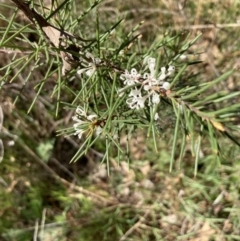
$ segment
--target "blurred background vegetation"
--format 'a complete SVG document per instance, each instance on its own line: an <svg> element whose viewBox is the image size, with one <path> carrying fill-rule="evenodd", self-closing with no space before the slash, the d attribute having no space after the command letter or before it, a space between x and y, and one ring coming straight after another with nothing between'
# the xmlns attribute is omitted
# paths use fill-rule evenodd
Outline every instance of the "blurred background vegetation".
<svg viewBox="0 0 240 241"><path fill-rule="evenodd" d="M120 240L189 240L193 241L222 240L240 240L240 149L224 138L219 136L219 142L225 146L224 158L220 164L209 150L208 144L202 146L197 176L194 176L194 158L191 154L190 147L186 149L181 166L177 161L179 157L176 153L176 164L169 174L169 163L175 120L166 112L159 129L160 135L159 142L160 152L156 154L151 140L146 141L146 133L139 131L130 144L131 155L129 164L124 157L119 164L113 157L110 164L110 176L108 176L105 163L100 165L102 155L101 142L75 163L69 163L79 146L78 138L70 137L56 136L56 132L62 124L68 124L73 113L64 109L59 111L59 117L55 117L54 97L50 97L58 77L56 72L46 81L43 91L36 101L31 111L27 113L37 93L35 87L44 77L46 70L44 65L33 72L30 65L18 73L19 69L13 69L13 75L18 74L13 82L5 80L3 67L11 61L14 54L3 48L0 51L0 75L1 80L0 101L4 115L4 122L0 136L5 146L5 155L0 167L0 239L10 241L40 240L47 241L57 240L61 241ZM240 64L240 37L239 33L240 1L230 0L223 1L219 0L158 0L120 1L104 0L98 7L100 33L109 28L119 19L125 19L112 37L114 42L128 33L143 20L145 21L136 32L143 34L140 43L143 49L147 51L152 42L170 31L173 35L182 32L182 42L189 33L194 38L200 31L203 35L187 54L187 58L203 61L197 65L189 66L187 71L196 79L203 81L214 79L230 69L238 69ZM95 36L95 12L91 12L82 19L78 31L87 39ZM8 24L3 17L10 19L16 8L7 1L0 1L0 24L2 33ZM240 90L238 70L231 77L214 88L216 92L223 88L233 91ZM90 5L90 1L76 1L74 14L79 17ZM30 23L19 10L14 21L20 24ZM34 30L26 35L33 44L39 37ZM26 82L24 77L32 70L31 80ZM47 7L51 6L51 1L43 0L43 5ZM62 99L67 101L71 96L65 95Z"/></svg>

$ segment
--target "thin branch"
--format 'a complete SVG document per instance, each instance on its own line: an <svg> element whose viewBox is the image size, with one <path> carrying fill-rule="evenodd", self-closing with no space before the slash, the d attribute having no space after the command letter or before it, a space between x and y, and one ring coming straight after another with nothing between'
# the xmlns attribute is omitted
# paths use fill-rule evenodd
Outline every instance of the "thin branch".
<svg viewBox="0 0 240 241"><path fill-rule="evenodd" d="M62 73L63 76L68 72L70 71L78 65L78 61L68 52L67 51L71 51L78 52L80 51L80 47L77 46L72 42L70 46L67 46L67 41L65 40L72 40L78 38L70 34L65 31L59 29L49 23L39 14L26 3L24 1L20 0L11 0L29 19L34 25L38 24L39 25L41 29L49 39L52 44L57 48L65 49L66 51L60 51L60 55L62 59L63 62Z"/></svg>

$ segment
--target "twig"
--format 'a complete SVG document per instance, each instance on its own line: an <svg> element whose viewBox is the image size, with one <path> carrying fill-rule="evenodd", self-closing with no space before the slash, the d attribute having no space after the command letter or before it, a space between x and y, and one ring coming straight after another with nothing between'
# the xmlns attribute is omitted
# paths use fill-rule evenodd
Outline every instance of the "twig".
<svg viewBox="0 0 240 241"><path fill-rule="evenodd" d="M69 175L69 177L71 177L74 181L76 179L75 175L71 172L63 165L56 159L54 158L49 159L55 163L55 164L59 166L59 168Z"/></svg>
<svg viewBox="0 0 240 241"><path fill-rule="evenodd" d="M21 0L11 0L29 19L34 25L38 24L43 32L44 32L54 46L57 48L65 49L67 51L60 51L60 55L62 59L63 62L62 73L63 76L68 72L70 71L78 65L78 61L69 53L69 51L78 52L80 51L80 48L74 44L73 43L72 41L71 45L67 46L67 40L72 40L77 38L76 37L65 31L59 29L49 23L39 14L33 9L30 8L28 4Z"/></svg>
<svg viewBox="0 0 240 241"><path fill-rule="evenodd" d="M121 237L119 241L123 241L126 240L127 237L142 224L147 216L149 215L150 211L150 209L145 212L144 216L140 217L139 221L135 224Z"/></svg>
<svg viewBox="0 0 240 241"><path fill-rule="evenodd" d="M37 241L38 231L39 227L38 220L36 220L35 225L33 239L33 241Z"/></svg>
<svg viewBox="0 0 240 241"><path fill-rule="evenodd" d="M44 208L42 212L42 216L40 230L40 237L43 238L44 236L45 225L46 217L46 208Z"/></svg>

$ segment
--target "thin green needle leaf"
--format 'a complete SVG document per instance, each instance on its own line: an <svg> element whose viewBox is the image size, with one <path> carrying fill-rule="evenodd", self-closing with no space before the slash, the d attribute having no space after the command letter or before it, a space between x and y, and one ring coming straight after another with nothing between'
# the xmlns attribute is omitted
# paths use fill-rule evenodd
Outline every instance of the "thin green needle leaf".
<svg viewBox="0 0 240 241"><path fill-rule="evenodd" d="M99 42L103 42L106 38L109 34L110 35L113 30L125 20L121 19L118 21L108 30L101 36L100 35Z"/></svg>
<svg viewBox="0 0 240 241"><path fill-rule="evenodd" d="M174 85L181 75L186 69L188 65L186 63L177 74L174 78L172 82L171 83L171 87L174 86Z"/></svg>
<svg viewBox="0 0 240 241"><path fill-rule="evenodd" d="M200 150L202 138L202 132L204 128L203 124L202 126L201 124L200 133L198 137L198 140L196 146L195 145L196 151L195 161L194 170L194 177L198 176L197 175L198 167L198 165L200 154Z"/></svg>
<svg viewBox="0 0 240 241"><path fill-rule="evenodd" d="M150 107L150 122L148 128L147 137L150 137L150 132L152 133L153 137L154 146L157 153L158 151L156 141L156 129L154 123L155 120L154 119L156 113L158 108L158 105L157 105L155 106L153 107L155 108Z"/></svg>
<svg viewBox="0 0 240 241"><path fill-rule="evenodd" d="M4 41L5 41L5 43L9 41L6 41L5 40L5 39L7 35L8 35L10 30L12 26L17 13L17 12L16 10L12 16L12 18L11 18L7 27L5 30L0 43L0 47L5 46Z"/></svg>
<svg viewBox="0 0 240 241"><path fill-rule="evenodd" d="M123 152L123 151L120 145L121 144L116 142L118 141L114 140L114 130L110 133L104 133L108 139L109 141L110 139L112 144L113 143L118 149L118 151L119 149L122 154Z"/></svg>
<svg viewBox="0 0 240 241"><path fill-rule="evenodd" d="M84 16L97 6L99 6L97 5L103 1L104 0L96 0L92 5L79 16L76 20L71 23L70 28L74 28L81 20L82 18L83 20Z"/></svg>
<svg viewBox="0 0 240 241"><path fill-rule="evenodd" d="M25 61L26 58L27 60L27 56L23 55L25 56L19 58L15 60L15 59L17 55L16 53L11 60L11 62L3 67L1 69L0 67L0 71L5 70L3 69L8 69L5 72L5 74L3 78L6 76L8 76L11 70L11 68L15 68L16 70L16 67L22 63L24 61Z"/></svg>
<svg viewBox="0 0 240 241"><path fill-rule="evenodd" d="M84 154L86 149L84 149L86 145L89 141L89 137L91 139L90 135L82 144L81 142L81 146L76 153L72 158L70 161L70 163L75 162Z"/></svg>
<svg viewBox="0 0 240 241"><path fill-rule="evenodd" d="M12 41L11 40L16 38L20 33L25 32L23 31L31 25L32 24L29 24L25 26L20 29L16 32L14 32L14 34L9 37L9 38L4 41L4 39L0 44L0 48L2 46L6 46L8 42Z"/></svg>
<svg viewBox="0 0 240 241"><path fill-rule="evenodd" d="M76 162L79 158L86 154L87 152L94 144L99 138L99 136L96 136L94 140L91 139L93 139L93 135L92 134L87 136L85 141L82 144L81 142L81 146L77 152L71 160L70 163L72 162Z"/></svg>
<svg viewBox="0 0 240 241"><path fill-rule="evenodd" d="M17 102L17 101L21 95L23 90L24 90L25 85L29 80L32 75L33 71L37 68L38 68L38 63L40 60L40 58L38 58L35 63L33 67L26 78L25 79L24 84L21 89L18 95L15 99L14 102L14 106Z"/></svg>
<svg viewBox="0 0 240 241"><path fill-rule="evenodd" d="M177 119L176 121L174 134L172 147L171 158L170 163L169 172L172 172L174 162L174 158L175 154L177 141L178 140L177 136L178 138L179 122L180 124L181 115L180 108L177 108L177 110L174 102L173 105Z"/></svg>
<svg viewBox="0 0 240 241"><path fill-rule="evenodd" d="M50 15L45 19L48 20L50 19L55 15L62 9L63 9L66 4L70 2L70 0L67 0L63 1Z"/></svg>
<svg viewBox="0 0 240 241"><path fill-rule="evenodd" d="M156 134L156 129L153 125L152 128L152 132L154 147L156 152L158 152L157 142L156 138L157 132Z"/></svg>
<svg viewBox="0 0 240 241"><path fill-rule="evenodd" d="M181 169L181 165L183 158L184 153L186 144L186 139L187 137L185 133L184 132L183 130L183 136L181 144L181 148L178 164L178 169L180 170Z"/></svg>
<svg viewBox="0 0 240 241"><path fill-rule="evenodd" d="M17 72L11 79L9 82L11 83L23 70L24 69L25 69L28 64L35 58L35 53L33 53L24 64Z"/></svg>
<svg viewBox="0 0 240 241"><path fill-rule="evenodd" d="M61 74L61 70L62 69L58 68L58 74L57 89L57 102L55 115L57 118L59 111L60 102L61 96L61 87L63 83L62 84ZM59 56L57 56L58 63L60 61L59 58Z"/></svg>
<svg viewBox="0 0 240 241"><path fill-rule="evenodd" d="M208 132L209 138L213 152L214 154L218 154L218 146L217 139L215 133L215 131L210 121L207 121Z"/></svg>
<svg viewBox="0 0 240 241"><path fill-rule="evenodd" d="M180 51L179 51L180 53L175 56L169 63L169 65L173 64L177 59L179 59L180 56L184 54L184 52L190 48L201 36L203 34L200 34L196 36L196 38L190 41L186 44L182 46ZM177 35L176 38L178 37Z"/></svg>
<svg viewBox="0 0 240 241"><path fill-rule="evenodd" d="M143 21L142 21L138 24L137 24L127 36L128 39L132 34L133 36L133 33L145 22Z"/></svg>
<svg viewBox="0 0 240 241"><path fill-rule="evenodd" d="M231 75L234 71L232 70L230 71L229 71L223 74L223 75L216 79L208 83L207 84L207 85L192 93L188 95L184 96L182 96L182 99L185 100L190 99L194 97L195 97L201 93L202 93L211 87L217 84L217 83L222 81Z"/></svg>
<svg viewBox="0 0 240 241"><path fill-rule="evenodd" d="M46 80L47 80L48 77L49 79L49 73L52 67L53 61L50 63L50 65L45 75L44 79L43 79L41 84L35 97L27 112L28 113L30 112L32 108L40 94L44 85Z"/></svg>
<svg viewBox="0 0 240 241"><path fill-rule="evenodd" d="M109 126L112 120L112 116L114 112L118 107L124 100L124 98L117 98L112 108L108 110L107 110L106 114L108 114L108 118L105 125L104 130Z"/></svg>
<svg viewBox="0 0 240 241"><path fill-rule="evenodd" d="M113 83L111 89L110 105L112 107L114 105L116 93L116 86L117 76L118 75L114 74Z"/></svg>
<svg viewBox="0 0 240 241"><path fill-rule="evenodd" d="M240 103L236 103L238 104L234 104L228 107L220 109L216 111L212 111L211 114L212 116L216 116L220 114L228 113L230 112L239 111L240 107Z"/></svg>
<svg viewBox="0 0 240 241"><path fill-rule="evenodd" d="M107 168L108 177L110 174L110 169L109 154L109 149L111 145L111 144L106 136L106 154Z"/></svg>
<svg viewBox="0 0 240 241"><path fill-rule="evenodd" d="M94 88L96 86L98 82L97 80L92 83L91 84L92 78L93 77L90 77L86 80L82 78L81 81L82 82L80 91L76 94L75 94L76 96L72 103L74 105L77 101L78 100L87 99L88 94L90 94ZM91 86L90 88L88 87Z"/></svg>
<svg viewBox="0 0 240 241"><path fill-rule="evenodd" d="M212 95L207 96L202 98L202 99L195 102L191 104L192 107L201 106L202 106L210 102L212 102L217 99L227 94L227 91L220 91L222 92L212 94Z"/></svg>
<svg viewBox="0 0 240 241"><path fill-rule="evenodd" d="M109 110L110 110L109 96L108 98L107 93L105 93L105 89L101 86L101 92L103 95L105 102L106 105Z"/></svg>
<svg viewBox="0 0 240 241"><path fill-rule="evenodd" d="M238 92L228 93L224 96L215 100L212 101L215 103L216 103L224 101L230 99L234 97L240 96L240 91L236 91Z"/></svg>

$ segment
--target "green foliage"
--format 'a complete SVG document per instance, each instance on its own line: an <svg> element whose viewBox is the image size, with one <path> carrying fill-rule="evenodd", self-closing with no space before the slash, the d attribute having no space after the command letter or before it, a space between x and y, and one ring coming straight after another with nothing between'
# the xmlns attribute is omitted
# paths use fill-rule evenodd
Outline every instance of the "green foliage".
<svg viewBox="0 0 240 241"><path fill-rule="evenodd" d="M88 41L83 40L82 47L77 41L78 37L70 37L68 45L80 49L79 53L69 49L67 54L78 60L77 66L63 79L60 73L62 68L59 64L59 57L53 58L49 56L51 50L46 42L42 30L49 36L50 41L54 43L56 37L48 34L41 25L41 22L35 23L39 37L38 43L34 45L26 37L32 30L30 24L19 28L15 22L16 12L8 25L1 40L1 46L11 47L19 51L19 47L13 42L16 38L26 43L25 51L30 53L18 58L2 68L5 72L3 80L8 79L11 83L30 64L35 61L32 70L26 75L25 82L30 81L34 69L38 69L43 64L39 65L40 61L48 67L43 77L35 87L38 91L28 111L32 109L37 99L43 94L43 90L47 80L51 79L58 72L58 80L53 90L52 97L56 96L55 110L58 116L60 106L73 109L80 105L81 111L75 117L80 118L74 128L63 128L60 134L78 134L79 138L85 137L84 141L71 161L79 160L101 137L105 139L105 153L102 161L109 163L110 150L117 149L118 158L125 154L119 143L121 136L127 133L129 140L136 129L147 129L147 136L152 136L156 150L158 137L154 117L159 111L164 112L164 102L172 106L172 112L176 117L175 129L173 138L170 170L172 170L177 143L179 139L179 129L181 129L183 139L190 137L192 145L192 154L196 157L194 166L197 166L202 137L207 136L215 154L220 157L220 149L217 139L217 131L239 145L238 140L228 132L239 128L233 124L238 117L239 104L237 103L229 107L225 106L226 100L234 102L234 98L238 96L239 92L220 91L218 94L212 93L211 88L225 80L233 71L227 72L215 80L202 83L198 80L193 82L186 80L188 74L186 70L188 66L196 64L200 61L188 61L184 63L178 60L196 43L200 35L190 40L190 36L182 37L182 33L178 34L166 34L159 40L155 41L145 54L135 45L141 35L135 33L143 23L138 24L120 41L113 41L112 36L122 24L121 20L116 22L102 34L99 29L100 21L98 14L96 21L96 38ZM160 96L161 101L155 106L144 106L140 111L126 105L131 99L126 98L132 87L128 85L123 86L121 78L125 71L135 68L143 76L146 70L142 62L149 56L157 58L158 63L155 67L155 76L159 74L160 67L174 65L177 69L177 73L172 79L168 78L171 84L170 93L161 88L161 84L151 90ZM101 2L97 1L92 5L77 19L69 18L70 12L75 7L65 0L54 9L51 6L49 14L41 5L41 15L48 15L49 22L53 16L59 16L62 22L57 24L62 27L67 26L73 33L79 22L91 12ZM41 157L48 159L42 149L44 145L40 145L37 150ZM71 87L71 79L79 83L77 88ZM67 94L71 96L68 101L62 101L62 97ZM12 76L11 71L14 67L20 69ZM181 149L182 154L187 142L183 141ZM94 114L94 120L87 119L89 114ZM102 134L94 134L99 127ZM118 93L119 89L124 92L124 96ZM65 60L62 56L63 69L65 65ZM80 78L76 76L76 72L81 73ZM57 60L59 68L54 68ZM42 56L45 56L45 62L41 61ZM144 83L144 77L139 79ZM184 157L180 154L180 161ZM81 120L82 113L85 119ZM16 29L15 34L10 33ZM18 56L15 53L14 58ZM141 88L145 87L143 83Z"/></svg>
<svg viewBox="0 0 240 241"><path fill-rule="evenodd" d="M5 150L4 159L0 166L1 190L1 237L7 240L30 240L35 235L46 237L52 234L56 239L87 240L187 240L198 237L207 240L223 237L227 240L237 239L239 235L239 162L240 158L239 143L239 105L238 68L235 59L238 55L239 42L237 32L223 26L205 25L212 22L236 21L238 14L235 10L237 5L228 3L201 2L187 1L178 14L175 2L140 1L141 8L130 1L123 6L118 3L101 1L87 2L56 0L45 6L45 1L28 1L29 7L51 24L42 26L39 18L27 19L22 12L9 2L1 3L0 28L0 77L0 100L4 115L4 121L0 136ZM50 39L46 27L61 34L61 38ZM206 45L215 50L203 60ZM137 74L134 84L125 84L133 80L127 74ZM194 30L196 26L205 30L200 33ZM180 18L191 13L195 18ZM157 95L157 101L153 104L153 93ZM148 95L143 104L139 99ZM170 73L171 67L175 67L175 73ZM142 92L138 96L132 90ZM158 83L150 82L151 77ZM124 14L116 14L124 10Z"/></svg>

